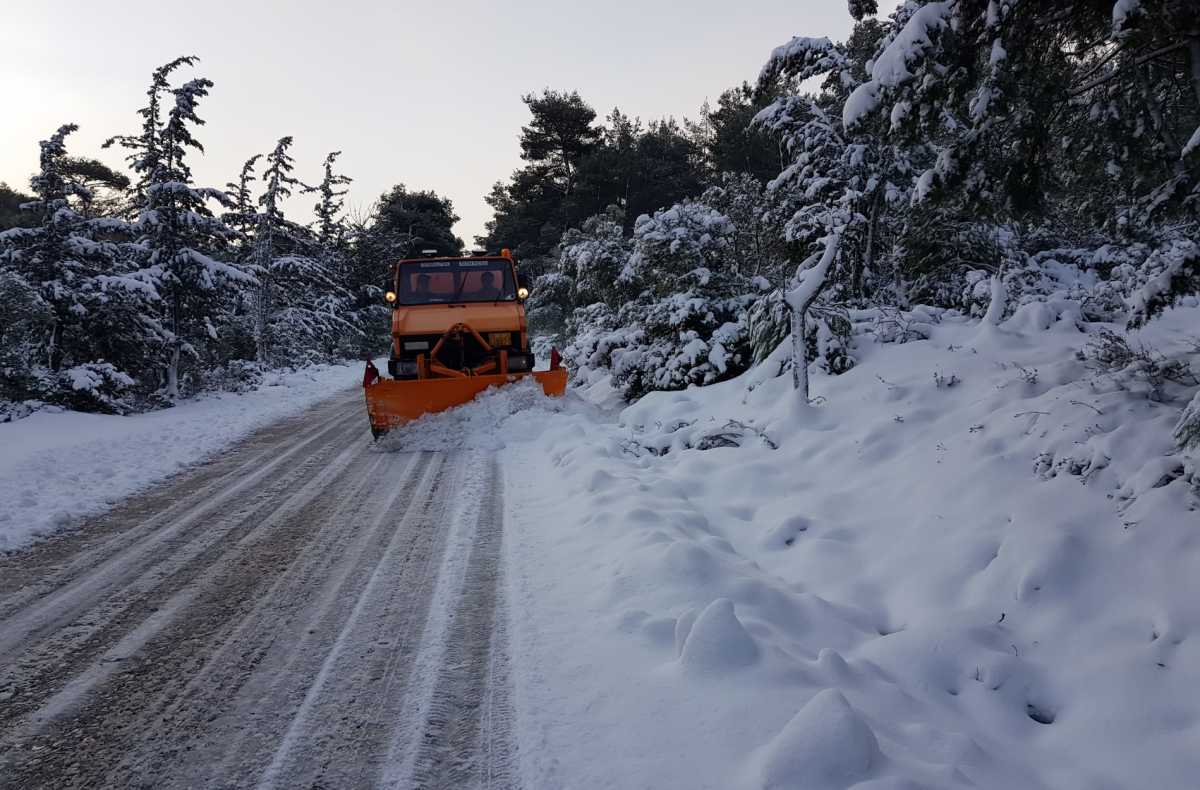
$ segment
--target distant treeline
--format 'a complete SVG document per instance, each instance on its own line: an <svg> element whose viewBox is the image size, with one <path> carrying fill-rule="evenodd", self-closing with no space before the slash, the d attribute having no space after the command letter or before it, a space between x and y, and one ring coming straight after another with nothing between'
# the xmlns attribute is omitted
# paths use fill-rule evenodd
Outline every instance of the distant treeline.
<svg viewBox="0 0 1200 790"><path fill-rule="evenodd" d="M94 159L69 155L67 142L76 125L66 124L40 143L40 167L29 184L30 195L0 183L0 419L19 416L47 402L87 410L123 412L161 405L203 389L237 389L254 385L265 369L382 352L386 347L388 321L382 295L388 263L421 247L457 254L463 245L451 230L456 219L451 202L433 192L394 187L364 216L346 218L342 205L350 179L337 171L337 151L311 170L313 181L301 181L289 151L293 138L283 136L268 153L252 156L224 189L195 185L188 159L201 150L199 106L213 84L203 77L174 82L180 72L196 65L195 57L182 57L154 70L138 129L104 144L124 150L128 176ZM316 221L303 225L286 216L282 201L293 194L311 194Z"/></svg>

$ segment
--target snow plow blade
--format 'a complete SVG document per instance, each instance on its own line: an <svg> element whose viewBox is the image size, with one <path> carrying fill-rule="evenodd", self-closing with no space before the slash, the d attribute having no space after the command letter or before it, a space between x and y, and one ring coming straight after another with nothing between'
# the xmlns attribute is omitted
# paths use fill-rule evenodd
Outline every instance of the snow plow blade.
<svg viewBox="0 0 1200 790"><path fill-rule="evenodd" d="M429 378L405 380L380 379L365 387L365 396L372 433L377 438L394 428L416 419L425 414L438 412L470 402L480 393L493 386L502 386L530 376L536 379L547 396L562 396L566 390L567 369L559 369L520 374L502 374L441 378Z"/></svg>

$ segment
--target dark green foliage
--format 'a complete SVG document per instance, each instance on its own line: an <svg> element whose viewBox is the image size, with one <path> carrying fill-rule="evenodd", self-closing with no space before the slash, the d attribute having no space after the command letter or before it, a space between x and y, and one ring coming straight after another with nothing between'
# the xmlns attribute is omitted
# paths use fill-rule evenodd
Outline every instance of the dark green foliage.
<svg viewBox="0 0 1200 790"><path fill-rule="evenodd" d="M541 97L524 97L534 118L522 131L522 156L529 164L514 173L508 183L497 182L486 199L496 212L477 243L486 248L510 247L529 263L552 254L567 228L579 227L584 220L613 204L624 211L626 232L630 232L637 217L699 192L703 186L703 153L687 131L670 118L644 125L614 109L603 127L592 125L597 114L575 93L567 94L547 90Z"/></svg>
<svg viewBox="0 0 1200 790"><path fill-rule="evenodd" d="M533 163L545 163L549 169L549 175L565 197L573 192L573 180L581 161L599 143L600 133L593 125L596 115L595 111L583 101L577 92L566 93L546 89L541 95L529 94L521 98L531 111L531 122L521 129L520 142L523 160Z"/></svg>
<svg viewBox="0 0 1200 790"><path fill-rule="evenodd" d="M756 88L747 83L725 91L719 97L716 108L703 113L701 123L707 125L708 132L705 142L705 152L711 173L746 173L765 183L777 176L785 162L777 138L752 122L755 116L781 95L782 86L777 82Z"/></svg>
<svg viewBox="0 0 1200 790"><path fill-rule="evenodd" d="M379 198L372 230L397 258L417 254L424 249L434 249L440 255L460 255L464 246L462 240L453 234L453 225L459 220L449 199L440 197L432 190L410 190L403 184L398 184Z"/></svg>
<svg viewBox="0 0 1200 790"><path fill-rule="evenodd" d="M21 209L21 205L34 201L33 197L14 190L5 183L0 182L0 231L16 227L31 227L36 223L36 219L32 213Z"/></svg>
<svg viewBox="0 0 1200 790"><path fill-rule="evenodd" d="M876 14L878 10L878 5L877 0L849 0L848 5L848 10L852 18L857 21L861 21L866 17Z"/></svg>

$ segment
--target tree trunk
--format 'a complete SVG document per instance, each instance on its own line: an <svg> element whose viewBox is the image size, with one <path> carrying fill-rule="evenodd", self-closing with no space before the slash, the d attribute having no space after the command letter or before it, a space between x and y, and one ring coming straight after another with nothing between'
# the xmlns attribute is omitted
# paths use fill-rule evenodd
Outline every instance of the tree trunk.
<svg viewBox="0 0 1200 790"><path fill-rule="evenodd" d="M178 294L173 294L171 302L171 316L172 346L170 359L166 370L167 378L167 396L173 399L178 397L179 391L178 387L180 352L180 308Z"/></svg>
<svg viewBox="0 0 1200 790"><path fill-rule="evenodd" d="M169 363L167 369L167 396L173 399L177 398L179 393L178 384L178 372L180 356L180 351L178 341L173 346Z"/></svg>
<svg viewBox="0 0 1200 790"><path fill-rule="evenodd" d="M823 251L808 258L800 264L793 281L794 285L784 296L792 311L793 384L800 397L800 403L807 404L809 400L808 358L805 334L807 311L828 282L828 275L840 244L841 230L832 230L824 239L825 247ZM812 269L807 266L819 257Z"/></svg>
<svg viewBox="0 0 1200 790"><path fill-rule="evenodd" d="M807 354L806 329L806 310L803 314L793 310L791 316L791 326L793 354L793 385L802 403L808 403L810 398L808 368L810 361Z"/></svg>
<svg viewBox="0 0 1200 790"><path fill-rule="evenodd" d="M856 266L852 286L853 293L860 298L864 296L863 290L864 286L864 273L872 271L874 264L874 256L875 240L880 210L880 192L878 188L874 193L871 200L866 244L860 265Z"/></svg>
<svg viewBox="0 0 1200 790"><path fill-rule="evenodd" d="M258 235L255 248L255 262L257 266L260 283L255 300L255 336L256 360L261 364L267 364L271 355L269 331L269 325L272 311L271 262L273 255L273 230L268 213L259 219ZM273 211L274 201L269 201L267 208L268 212Z"/></svg>
<svg viewBox="0 0 1200 790"><path fill-rule="evenodd" d="M1188 45L1188 50L1190 65L1192 86L1197 100L1197 107L1200 108L1200 35L1194 35L1189 38Z"/></svg>
<svg viewBox="0 0 1200 790"><path fill-rule="evenodd" d="M271 287L269 279L265 272L259 277L261 278L256 300L255 333L256 358L259 363L266 363L270 355L268 331L268 319L270 311Z"/></svg>
<svg viewBox="0 0 1200 790"><path fill-rule="evenodd" d="M62 325L56 318L50 332L47 351L47 365L51 371L57 371L61 361L61 345Z"/></svg>

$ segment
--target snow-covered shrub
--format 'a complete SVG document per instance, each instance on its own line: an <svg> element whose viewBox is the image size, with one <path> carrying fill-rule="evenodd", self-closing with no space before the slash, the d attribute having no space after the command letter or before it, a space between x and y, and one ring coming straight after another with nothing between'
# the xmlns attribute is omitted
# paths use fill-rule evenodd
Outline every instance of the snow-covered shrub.
<svg viewBox="0 0 1200 790"><path fill-rule="evenodd" d="M632 245L623 235L623 215L618 207L609 207L608 211L588 218L579 229L570 229L565 233L559 246L560 252L551 269L538 277L534 283L526 306L531 329L541 335L574 337L572 317L575 310L601 302L614 311L624 300L634 295L618 284L618 277L628 261Z"/></svg>
<svg viewBox="0 0 1200 790"><path fill-rule="evenodd" d="M1188 450L1200 449L1200 391L1198 391L1184 409L1173 431L1173 437L1176 443L1181 449Z"/></svg>
<svg viewBox="0 0 1200 790"><path fill-rule="evenodd" d="M903 343L928 339L932 333L932 325L937 323L940 311L929 308L919 307L909 311L889 306L882 306L866 311L854 311L852 320L856 323L862 322L864 332L871 334L877 343Z"/></svg>
<svg viewBox="0 0 1200 790"><path fill-rule="evenodd" d="M36 373L42 361L38 356L53 324L53 311L30 284L17 273L0 268L0 333L0 400L20 402L44 394Z"/></svg>
<svg viewBox="0 0 1200 790"><path fill-rule="evenodd" d="M697 281L703 286L718 285L711 282L713 278L727 278L733 274L727 258L735 231L733 224L727 217L711 207L699 202L684 202L656 212L652 215L642 215L635 221L633 250L618 278L618 282L638 291L646 290L660 297L681 292L684 280Z"/></svg>
<svg viewBox="0 0 1200 790"><path fill-rule="evenodd" d="M234 392L248 392L257 389L262 383L266 370L265 366L258 362L246 359L234 360L230 361L219 367L215 367L209 371L205 379L205 389Z"/></svg>
<svg viewBox="0 0 1200 790"><path fill-rule="evenodd" d="M769 189L748 173L721 173L719 184L706 189L699 200L730 219L734 231L728 239L728 255L733 269L741 276L761 279L766 286L782 286L795 268L790 262L790 245L786 239L786 225L796 211L793 192L782 189Z"/></svg>
<svg viewBox="0 0 1200 790"><path fill-rule="evenodd" d="M1100 373L1108 376L1123 386L1144 391L1149 400L1158 401L1166 400L1166 387L1168 383L1192 387L1200 382L1185 359L1170 359L1151 347L1141 344L1133 346L1122 336L1108 329L1102 329L1094 335L1080 353L1081 357Z"/></svg>
<svg viewBox="0 0 1200 790"><path fill-rule="evenodd" d="M1192 239L1180 238L1171 240L1153 252L1141 267L1141 273L1144 283L1131 298L1132 315L1130 321L1131 326L1140 326L1187 295L1200 293L1200 246Z"/></svg>
<svg viewBox="0 0 1200 790"><path fill-rule="evenodd" d="M790 309L781 290L774 290L756 298L747 311L746 321L753 362L758 364L764 361L788 336L791 330L791 318Z"/></svg>
<svg viewBox="0 0 1200 790"><path fill-rule="evenodd" d="M585 221L580 229L570 229L564 235L560 245L561 251L557 265L558 272L569 278L573 287L572 298L574 304L582 306L602 301L614 308L620 304L622 293L617 286L618 278L628 261L632 248L631 242L624 237L623 228L624 216L618 207L610 207L605 213L592 216Z"/></svg>
<svg viewBox="0 0 1200 790"><path fill-rule="evenodd" d="M134 379L110 363L101 361L81 364L59 372L57 377L60 383L61 401L64 405L75 410L119 414L127 413L132 406L124 397L135 385Z"/></svg>
<svg viewBox="0 0 1200 790"><path fill-rule="evenodd" d="M635 302L622 308L618 316L619 323L628 329L623 338L625 346L610 351L614 383L621 387L626 398L632 400L650 391L683 389L691 385L705 385L736 376L748 368L752 359L745 315L751 297L710 298L691 290L660 299Z"/></svg>
<svg viewBox="0 0 1200 790"><path fill-rule="evenodd" d="M528 319L531 330L540 334L556 335L564 331L567 320L573 310L575 286L571 277L559 271L551 271L540 276L534 281L526 305Z"/></svg>
<svg viewBox="0 0 1200 790"><path fill-rule="evenodd" d="M686 202L638 218L632 240L622 240L617 216L611 212L590 219L582 230L567 235L555 276L543 283L556 298L547 297L544 304L576 304L564 326L569 342L563 356L577 376L589 377L594 370L608 370L628 400L655 390L675 390L731 378L749 367L752 357L746 311L766 281L742 275L730 260L733 225L723 214L702 203ZM584 298L597 300L580 304Z"/></svg>
<svg viewBox="0 0 1200 790"><path fill-rule="evenodd" d="M573 338L563 351L563 359L573 374L588 374L591 370L612 369L612 350L622 348L636 341L637 331L618 328L616 313L604 303L596 303L589 306L575 309L569 323L569 334Z"/></svg>
<svg viewBox="0 0 1200 790"><path fill-rule="evenodd" d="M855 365L855 360L851 353L852 345L852 327L847 311L837 306L819 304L810 309L806 329L806 340L809 345L809 359L815 361L826 374L838 375L851 369Z"/></svg>
<svg viewBox="0 0 1200 790"><path fill-rule="evenodd" d="M0 399L0 423L11 422L22 419L34 413L46 405L44 402L35 400L12 401Z"/></svg>
<svg viewBox="0 0 1200 790"><path fill-rule="evenodd" d="M779 444L760 427L737 420L718 421L711 418L707 420L683 420L657 425L652 430L644 426L636 426L630 439L622 443L622 451L637 457L648 455L658 457L688 449L704 450L753 446L765 447L773 450L778 449Z"/></svg>

